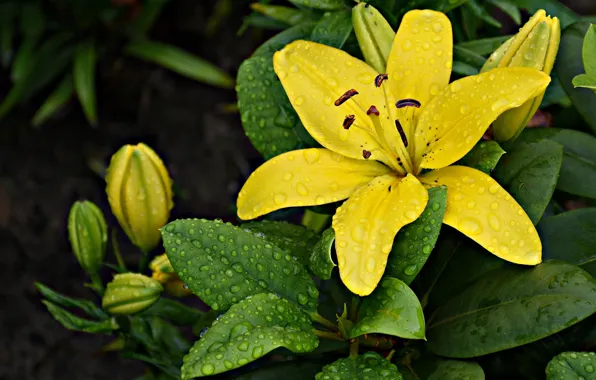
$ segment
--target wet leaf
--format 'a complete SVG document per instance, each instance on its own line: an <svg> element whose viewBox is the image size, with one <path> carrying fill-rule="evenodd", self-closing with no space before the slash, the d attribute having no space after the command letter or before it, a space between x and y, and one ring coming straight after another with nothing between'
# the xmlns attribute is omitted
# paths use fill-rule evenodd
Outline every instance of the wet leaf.
<svg viewBox="0 0 596 380"><path fill-rule="evenodd" d="M592 90L596 90L596 75L581 74L575 77L574 77L572 82L575 88L576 87L587 88Z"/></svg>
<svg viewBox="0 0 596 380"><path fill-rule="evenodd" d="M343 0L288 0L293 4L299 7L303 7L316 9L323 10L336 10L346 8L348 3Z"/></svg>
<svg viewBox="0 0 596 380"><path fill-rule="evenodd" d="M543 258L562 260L579 266L596 277L596 250L594 244L596 240L596 208L585 208L570 211L546 218L541 221L538 226L538 230L543 244Z"/></svg>
<svg viewBox="0 0 596 380"><path fill-rule="evenodd" d="M74 88L81 104L85 115L91 125L97 125L96 95L95 82L97 54L95 44L91 41L87 41L79 44L76 49L73 64L73 74Z"/></svg>
<svg viewBox="0 0 596 380"><path fill-rule="evenodd" d="M48 97L42 105L37 111L33 117L32 122L33 126L39 126L44 123L69 102L73 95L74 91L73 80L71 75L67 75L51 94Z"/></svg>
<svg viewBox="0 0 596 380"><path fill-rule="evenodd" d="M536 143L517 145L505 155L499 162L493 173L495 178L515 199L526 212L535 225L539 222L552 196L556 185L563 159L563 146L553 141L544 140Z"/></svg>
<svg viewBox="0 0 596 380"><path fill-rule="evenodd" d="M516 5L532 14L541 9L544 9L548 15L559 18L561 24L561 28L565 28L569 25L577 21L580 18L577 14L557 0L513 0Z"/></svg>
<svg viewBox="0 0 596 380"><path fill-rule="evenodd" d="M480 55L469 50L463 47L456 45L453 49L453 57L454 61L461 62L466 64L470 66L479 71L482 67L486 61L486 59Z"/></svg>
<svg viewBox="0 0 596 380"><path fill-rule="evenodd" d="M152 305L138 314L141 317L150 317L157 316L169 320L177 325L184 326L188 326L193 325L203 318L204 318L205 313L197 309L187 306L184 304L177 301L162 297Z"/></svg>
<svg viewBox="0 0 596 380"><path fill-rule="evenodd" d="M311 35L311 41L323 44L340 49L344 44L352 32L352 17L351 10L344 10L346 11L329 12L324 14L323 18L315 25Z"/></svg>
<svg viewBox="0 0 596 380"><path fill-rule="evenodd" d="M522 24L521 23L521 13L518 7L512 2L508 0L489 0L489 3L493 5L511 17L514 22L518 25Z"/></svg>
<svg viewBox="0 0 596 380"><path fill-rule="evenodd" d="M340 379L347 379L358 380L373 379L378 380L382 379L395 380L403 380L402 376L395 365L374 352L367 352L354 358L350 357L338 360L331 364L325 366L322 371L315 376L315 380Z"/></svg>
<svg viewBox="0 0 596 380"><path fill-rule="evenodd" d="M331 228L324 231L320 239L311 250L308 266L311 272L320 279L327 280L331 279L332 270L336 265L332 258L332 254L333 244L335 240L335 231Z"/></svg>
<svg viewBox="0 0 596 380"><path fill-rule="evenodd" d="M108 314L106 313L92 302L84 299L78 299L65 296L36 281L35 286L42 296L52 303L58 305L69 308L77 308L83 311L92 317L99 319L104 319L108 317Z"/></svg>
<svg viewBox="0 0 596 380"><path fill-rule="evenodd" d="M425 325L422 307L413 291L405 283L395 278L385 276L370 296L364 298L360 307L358 315L358 321L351 330L350 339L366 334L375 333L386 334L409 339L425 339Z"/></svg>
<svg viewBox="0 0 596 380"><path fill-rule="evenodd" d="M429 199L424 211L417 220L401 229L396 236L392 249L388 259L385 275L397 278L407 284L411 283L423 267L426 261L434 248L440 232L444 213L446 208L447 188L443 186L428 189Z"/></svg>
<svg viewBox="0 0 596 380"><path fill-rule="evenodd" d="M99 321L90 320L79 317L71 313L51 302L46 300L42 301L55 320L59 322L63 327L69 330L91 333L110 333L119 328L114 318L110 318Z"/></svg>
<svg viewBox="0 0 596 380"><path fill-rule="evenodd" d="M294 304L273 294L258 294L247 298L234 305L219 320L218 318L184 358L184 363L181 369L183 379L206 376L221 373L244 365L258 359L278 347L284 347L295 353L305 353L314 350L318 345L318 338L313 334L310 318Z"/></svg>
<svg viewBox="0 0 596 380"><path fill-rule="evenodd" d="M182 219L171 222L162 229L163 240L169 260L183 282L188 286L190 290L215 310L225 311L232 305L248 296L265 292L273 292L296 303L309 312L316 311L318 291L304 267L287 252L265 241L256 235L241 228L218 221L210 221L202 219Z"/></svg>
<svg viewBox="0 0 596 380"><path fill-rule="evenodd" d="M440 360L434 372L429 376L427 380L484 380L485 376L484 372L478 363L458 360Z"/></svg>
<svg viewBox="0 0 596 380"><path fill-rule="evenodd" d="M497 28L501 28L501 23L493 17L491 15L484 7L484 6L475 0L468 0L464 5L474 16L481 20L482 20L488 24Z"/></svg>
<svg viewBox="0 0 596 380"><path fill-rule="evenodd" d="M508 35L506 36L502 36L486 38L469 41L462 42L454 45L465 49L482 56L489 55L506 41L513 36Z"/></svg>
<svg viewBox="0 0 596 380"><path fill-rule="evenodd" d="M587 272L576 266L561 262L551 261L540 264L533 268L524 268L520 266L507 266L489 273L442 306L437 309L430 319L427 330L428 348L437 355L455 358L475 357L527 344L562 330L582 320L596 312L596 282Z"/></svg>
<svg viewBox="0 0 596 380"><path fill-rule="evenodd" d="M305 22L314 21L320 17L313 12L311 12L306 10L283 6L258 3L254 3L250 5L253 10L268 17L292 26Z"/></svg>
<svg viewBox="0 0 596 380"><path fill-rule="evenodd" d="M496 141L490 140L492 141L481 141L474 146L457 164L474 168L490 175L492 171L497 165L501 157L505 152Z"/></svg>
<svg viewBox="0 0 596 380"><path fill-rule="evenodd" d="M564 352L554 357L549 363L546 369L546 380L568 380L587 379L591 380L596 378L596 353L590 352Z"/></svg>

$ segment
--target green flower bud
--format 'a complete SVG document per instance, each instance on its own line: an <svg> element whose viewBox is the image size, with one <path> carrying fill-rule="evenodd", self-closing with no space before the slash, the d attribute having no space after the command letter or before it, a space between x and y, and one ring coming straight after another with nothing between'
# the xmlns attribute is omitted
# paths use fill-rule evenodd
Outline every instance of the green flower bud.
<svg viewBox="0 0 596 380"><path fill-rule="evenodd" d="M116 274L113 280L108 284L102 300L102 307L111 314L134 314L148 307L158 300L163 289L162 285L156 280L137 273Z"/></svg>
<svg viewBox="0 0 596 380"><path fill-rule="evenodd" d="M98 271L104 259L106 252L107 238L108 238L106 221L102 212L95 204L89 201L77 201L72 205L68 219L68 229L69 239L74 253L77 260L85 272L91 276L95 275Z"/></svg>
<svg viewBox="0 0 596 380"><path fill-rule="evenodd" d="M126 145L113 155L107 171L106 180L107 184L106 191L111 208L113 213L131 241L144 252L148 252L159 243L161 235L159 229L167 223L173 204L172 182L162 161L156 153L146 145L142 143L134 146Z"/></svg>
<svg viewBox="0 0 596 380"><path fill-rule="evenodd" d="M481 70L483 72L499 67L530 67L548 74L552 71L559 46L561 32L559 20L546 15L545 10L538 10L515 36L508 40L491 55ZM544 96L544 92L529 100L521 106L505 112L493 123L493 137L500 142L512 141L520 134L536 112L541 103Z"/></svg>
<svg viewBox="0 0 596 380"><path fill-rule="evenodd" d="M366 62L379 73L385 73L388 58L395 38L395 33L390 25L377 9L370 5L365 3L359 3L352 9L352 20L355 33Z"/></svg>

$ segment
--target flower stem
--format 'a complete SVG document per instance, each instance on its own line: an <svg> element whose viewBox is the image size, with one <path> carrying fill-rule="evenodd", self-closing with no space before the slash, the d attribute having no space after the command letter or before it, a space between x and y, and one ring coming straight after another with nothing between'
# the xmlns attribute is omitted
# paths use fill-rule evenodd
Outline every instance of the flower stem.
<svg viewBox="0 0 596 380"><path fill-rule="evenodd" d="M102 282L98 274L94 273L90 275L91 282L92 284L91 286L94 291L101 297L103 297L104 291L104 287Z"/></svg>
<svg viewBox="0 0 596 380"><path fill-rule="evenodd" d="M358 356L359 350L359 339L352 339L350 340L349 349L349 355L351 358L355 358Z"/></svg>
<svg viewBox="0 0 596 380"><path fill-rule="evenodd" d="M142 274L145 272L148 266L149 262L149 253L145 252L141 252L142 254L139 264L139 267L138 272Z"/></svg>
<svg viewBox="0 0 596 380"><path fill-rule="evenodd" d="M310 314L313 321L318 323L324 326L333 331L337 331L339 330L337 326L333 323L322 316L318 313Z"/></svg>
<svg viewBox="0 0 596 380"><path fill-rule="evenodd" d="M384 336L378 337L366 334L358 338L360 342L363 346L371 347L383 350L392 349L395 343L396 342L392 339Z"/></svg>
<svg viewBox="0 0 596 380"><path fill-rule="evenodd" d="M117 237L117 233L116 229L112 229L111 238L113 251L116 258L120 273L126 272L127 270L126 266L123 259L120 251L118 242Z"/></svg>
<svg viewBox="0 0 596 380"><path fill-rule="evenodd" d="M341 338L338 333L331 332L327 331L323 331L315 329L313 329L313 333L319 337L327 339L331 340L342 341L345 340Z"/></svg>
<svg viewBox="0 0 596 380"><path fill-rule="evenodd" d="M302 221L302 225L316 232L322 232L329 223L331 217L330 215L320 214L313 211L306 209Z"/></svg>
<svg viewBox="0 0 596 380"><path fill-rule="evenodd" d="M396 351L395 349L392 349L388 355L387 355L386 359L389 361L391 361Z"/></svg>

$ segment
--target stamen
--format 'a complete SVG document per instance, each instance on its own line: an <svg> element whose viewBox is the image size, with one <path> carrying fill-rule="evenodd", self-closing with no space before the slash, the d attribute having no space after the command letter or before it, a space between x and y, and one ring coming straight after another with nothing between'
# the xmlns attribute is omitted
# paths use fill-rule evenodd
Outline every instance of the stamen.
<svg viewBox="0 0 596 380"><path fill-rule="evenodd" d="M395 120L395 124L397 129L399 133L403 143L406 148L408 147L408 142L407 137L403 128L399 120Z"/></svg>
<svg viewBox="0 0 596 380"><path fill-rule="evenodd" d="M346 116L343 122L343 128L347 130L351 127L355 120L355 115L350 115Z"/></svg>
<svg viewBox="0 0 596 380"><path fill-rule="evenodd" d="M367 115L369 116L373 114L377 116L381 115L377 108L373 105L371 105L367 111Z"/></svg>
<svg viewBox="0 0 596 380"><path fill-rule="evenodd" d="M355 89L351 89L347 91L340 97L334 103L335 106L339 106L352 97L358 94L358 93Z"/></svg>
<svg viewBox="0 0 596 380"><path fill-rule="evenodd" d="M363 158L367 159L370 158L372 153L370 151L364 150L362 152Z"/></svg>
<svg viewBox="0 0 596 380"><path fill-rule="evenodd" d="M376 87L380 87L383 82L383 81L388 79L388 75L386 74L380 74L375 77L374 82Z"/></svg>
<svg viewBox="0 0 596 380"><path fill-rule="evenodd" d="M418 108L420 108L421 104L420 102L414 99L403 99L398 101L397 100L396 106L398 109L401 108L412 106Z"/></svg>

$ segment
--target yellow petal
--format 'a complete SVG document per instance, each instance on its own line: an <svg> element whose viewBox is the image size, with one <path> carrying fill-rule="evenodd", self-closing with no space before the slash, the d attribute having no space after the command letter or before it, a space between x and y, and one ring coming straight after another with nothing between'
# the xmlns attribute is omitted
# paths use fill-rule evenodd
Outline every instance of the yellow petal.
<svg viewBox="0 0 596 380"><path fill-rule="evenodd" d="M424 209L428 200L428 193L415 176L409 174L404 178L399 178L394 175L386 175L375 178L369 184L358 189L337 211L333 219L333 228L336 234L336 247L340 276L347 288L354 293L363 296L370 294L375 288L383 275L386 265L387 259L392 247L393 241L399 229L417 219Z"/></svg>
<svg viewBox="0 0 596 380"><path fill-rule="evenodd" d="M462 166L452 166L431 172L418 177L427 186L446 185L448 189L447 196L447 207L443 222L457 229L500 258L518 264L535 265L541 262L542 248L538 234L533 224L525 212L513 198L491 177L475 169Z"/></svg>
<svg viewBox="0 0 596 380"><path fill-rule="evenodd" d="M293 106L308 132L323 146L335 152L351 158L363 160L363 150L371 152L370 159L381 161L392 167L397 167L396 158L390 153L386 153L377 137L374 126L366 112L372 104L383 114L385 102L383 90L374 86L376 71L363 62L338 49L309 41L295 41L274 55L274 68ZM350 89L359 92L338 106L334 105L336 101ZM344 119L352 114L356 119L349 129L344 129Z"/></svg>
<svg viewBox="0 0 596 380"><path fill-rule="evenodd" d="M550 81L550 76L533 69L517 67L494 69L484 73L455 81L441 91L422 112L415 132L415 161L419 168L437 169L448 166L461 158L478 142L489 126L500 114L507 110L521 105L545 90Z"/></svg>
<svg viewBox="0 0 596 380"><path fill-rule="evenodd" d="M317 205L334 202L347 198L360 186L364 185L377 176L389 173L390 169L380 163L373 161L354 160L322 148L314 148L288 152L275 157L265 163L252 173L240 192L237 202L238 216L245 220L252 219L276 210L288 207Z"/></svg>

